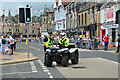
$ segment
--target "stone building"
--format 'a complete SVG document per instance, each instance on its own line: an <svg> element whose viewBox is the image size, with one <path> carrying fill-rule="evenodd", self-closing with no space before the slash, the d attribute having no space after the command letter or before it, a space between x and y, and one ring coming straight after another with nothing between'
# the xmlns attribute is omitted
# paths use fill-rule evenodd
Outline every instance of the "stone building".
<svg viewBox="0 0 120 80"><path fill-rule="evenodd" d="M82 2L82 4L80 6L78 14L78 23L77 21L80 33L81 34L86 35L86 31L87 33L87 35L91 37L90 38L94 37L95 36L99 36L100 38L100 8L102 5L102 3L92 2Z"/></svg>
<svg viewBox="0 0 120 80"><path fill-rule="evenodd" d="M27 37L27 24L25 23L20 23L19 20L19 14L17 14L14 16L11 15L10 10L7 16L3 15L2 14L3 18L1 22L2 22L2 26L1 24L2 28L2 33L6 35L7 34L13 35L17 37ZM39 25L38 23L40 22L36 20L34 20L34 16L32 17L33 19L32 18L33 22L30 24L29 25L29 36L38 36L39 34L39 29L38 31ZM36 25L31 25L34 24Z"/></svg>
<svg viewBox="0 0 120 80"><path fill-rule="evenodd" d="M47 35L49 33L47 32L52 32L53 31L53 27L54 27L52 23L54 18L54 15L53 10L52 12L49 8L45 8L43 13L41 13L40 18L40 31L41 29L40 33L41 31L41 35Z"/></svg>

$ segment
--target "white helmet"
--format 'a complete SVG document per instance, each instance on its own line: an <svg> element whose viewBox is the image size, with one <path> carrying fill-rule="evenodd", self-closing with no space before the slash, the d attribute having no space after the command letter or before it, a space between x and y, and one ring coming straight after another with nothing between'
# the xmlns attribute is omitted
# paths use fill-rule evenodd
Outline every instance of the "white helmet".
<svg viewBox="0 0 120 80"><path fill-rule="evenodd" d="M65 36L67 34L65 33L60 33L61 36Z"/></svg>

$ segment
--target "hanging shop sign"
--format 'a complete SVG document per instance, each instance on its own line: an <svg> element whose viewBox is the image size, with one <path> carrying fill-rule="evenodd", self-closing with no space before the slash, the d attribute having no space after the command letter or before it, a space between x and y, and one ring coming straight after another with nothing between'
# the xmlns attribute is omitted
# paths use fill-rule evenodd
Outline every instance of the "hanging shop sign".
<svg viewBox="0 0 120 80"><path fill-rule="evenodd" d="M118 28L119 26L119 24L113 24L111 25L105 25L101 26L101 29L105 29L114 28Z"/></svg>

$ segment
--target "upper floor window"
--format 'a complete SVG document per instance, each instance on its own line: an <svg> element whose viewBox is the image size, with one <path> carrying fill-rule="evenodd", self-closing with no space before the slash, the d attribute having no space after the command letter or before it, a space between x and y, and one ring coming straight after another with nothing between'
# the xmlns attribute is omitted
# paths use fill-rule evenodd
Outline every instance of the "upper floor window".
<svg viewBox="0 0 120 80"><path fill-rule="evenodd" d="M44 17L44 22L46 22L46 17Z"/></svg>
<svg viewBox="0 0 120 80"><path fill-rule="evenodd" d="M85 24L87 24L87 14L85 12Z"/></svg>
<svg viewBox="0 0 120 80"><path fill-rule="evenodd" d="M33 27L32 33L34 33L34 29Z"/></svg>
<svg viewBox="0 0 120 80"><path fill-rule="evenodd" d="M11 31L10 27L8 30Z"/></svg>
<svg viewBox="0 0 120 80"><path fill-rule="evenodd" d="M80 14L79 16L79 26L80 24Z"/></svg>
<svg viewBox="0 0 120 80"><path fill-rule="evenodd" d="M83 24L83 13L82 15L82 26Z"/></svg>

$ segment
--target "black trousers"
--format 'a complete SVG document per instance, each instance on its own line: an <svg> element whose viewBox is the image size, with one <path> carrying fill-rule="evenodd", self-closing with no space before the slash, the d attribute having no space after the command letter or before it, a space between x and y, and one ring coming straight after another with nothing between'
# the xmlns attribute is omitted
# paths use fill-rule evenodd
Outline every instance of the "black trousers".
<svg viewBox="0 0 120 80"><path fill-rule="evenodd" d="M12 52L11 54L13 54L13 52L14 44L11 44L11 48Z"/></svg>
<svg viewBox="0 0 120 80"><path fill-rule="evenodd" d="M117 52L119 52L120 47L119 43L120 44L119 42L118 45Z"/></svg>
<svg viewBox="0 0 120 80"><path fill-rule="evenodd" d="M47 49L45 45L44 48L44 52L46 52L46 51L48 48Z"/></svg>

